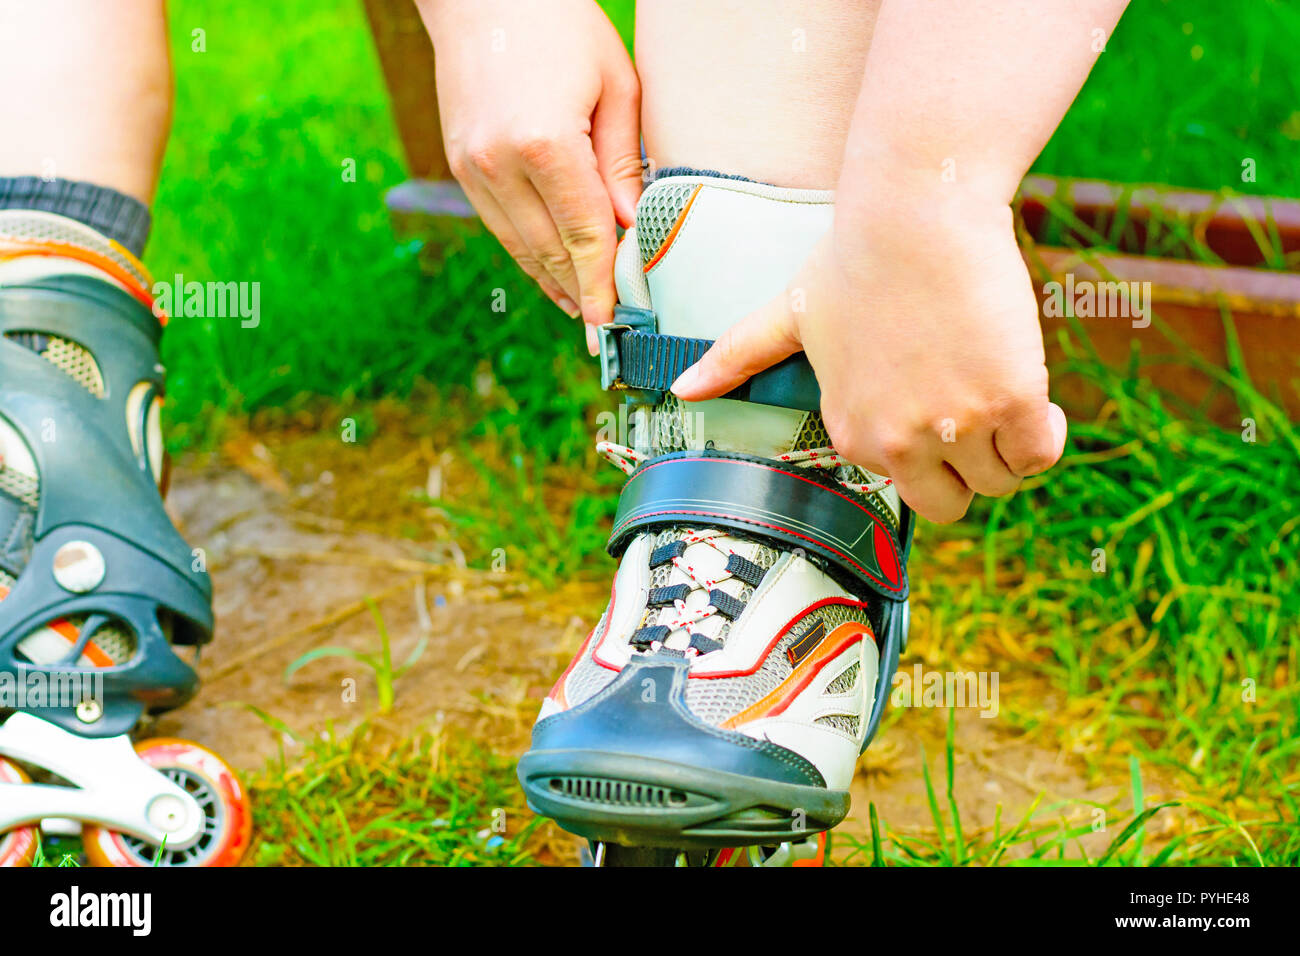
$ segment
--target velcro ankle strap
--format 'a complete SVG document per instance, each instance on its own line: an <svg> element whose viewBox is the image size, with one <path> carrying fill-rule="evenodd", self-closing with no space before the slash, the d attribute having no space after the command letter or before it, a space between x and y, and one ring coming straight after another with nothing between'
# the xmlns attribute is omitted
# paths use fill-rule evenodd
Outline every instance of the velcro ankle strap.
<svg viewBox="0 0 1300 956"><path fill-rule="evenodd" d="M652 311L620 306L615 309L615 323L598 327L603 388L644 393L641 398L650 403L657 403L679 375L697 362L713 344L711 340L661 334L655 331L655 317ZM722 397L805 411L819 411L821 396L816 376L804 353L800 352L754 375L739 387Z"/></svg>
<svg viewBox="0 0 1300 956"><path fill-rule="evenodd" d="M803 550L890 600L905 599L908 589L902 545L896 530L871 499L856 494L814 472L797 469L775 461L743 455L709 451L672 453L646 462L632 474L622 492L609 544L610 553L617 557L637 533L658 526L684 524L732 529L770 541L785 550Z"/></svg>

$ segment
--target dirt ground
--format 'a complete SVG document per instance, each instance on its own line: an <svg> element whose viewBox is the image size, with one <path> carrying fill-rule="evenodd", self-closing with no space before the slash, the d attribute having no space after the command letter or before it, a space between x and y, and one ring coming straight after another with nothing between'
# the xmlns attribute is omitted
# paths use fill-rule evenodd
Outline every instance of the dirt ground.
<svg viewBox="0 0 1300 956"><path fill-rule="evenodd" d="M468 569L446 517L417 493L447 482L474 480L396 414L362 450L325 431L288 425L241 435L205 462L182 463L173 475L168 505L191 545L203 549L215 580L218 639L202 656L203 691L194 703L161 719L158 731L201 740L247 771L258 770L283 744L291 757L294 748L246 705L252 705L302 734L333 724L347 730L375 713L375 680L365 667L343 657L317 660L285 680L287 665L314 647L328 645L375 651L379 633L365 600L373 600L390 635L394 662L402 662L424 636L428 648L396 686L396 706L382 721L400 734L437 720L477 738L503 754L523 752L536 706L601 612L609 590L603 580L578 581L548 593L519 575ZM991 824L1000 803L1004 830L1041 797L1040 808L1063 801L1093 801L1126 810L1123 776L1095 779L1081 761L1016 733L1005 721L982 719L975 710L959 711L956 741L957 801L968 836ZM922 747L943 805L945 711L914 707L889 720L858 768L852 813L841 829L865 837L869 801L894 831L920 834L934 827L921 773ZM1110 839L1100 833L1084 841L1091 853ZM1087 818L1087 806L1072 805L1070 819Z"/></svg>

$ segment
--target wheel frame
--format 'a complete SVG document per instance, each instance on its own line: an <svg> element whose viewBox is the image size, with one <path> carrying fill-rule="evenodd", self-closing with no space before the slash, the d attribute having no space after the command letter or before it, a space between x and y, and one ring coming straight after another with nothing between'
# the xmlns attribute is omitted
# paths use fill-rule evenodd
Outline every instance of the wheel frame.
<svg viewBox="0 0 1300 956"><path fill-rule="evenodd" d="M779 851L770 857L765 857L758 846L733 847L707 851L649 847L638 847L600 841L586 841L586 854L583 865L607 867L661 867L676 866L721 868L732 867L825 867L829 852L831 831L821 831L809 838L815 841L811 855L796 851L789 843L782 844Z"/></svg>

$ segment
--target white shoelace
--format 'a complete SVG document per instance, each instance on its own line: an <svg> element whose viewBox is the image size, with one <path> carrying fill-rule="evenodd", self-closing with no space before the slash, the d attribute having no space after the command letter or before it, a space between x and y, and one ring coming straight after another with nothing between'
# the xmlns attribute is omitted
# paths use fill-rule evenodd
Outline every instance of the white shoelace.
<svg viewBox="0 0 1300 956"><path fill-rule="evenodd" d="M840 456L831 446L822 448L797 450L775 456L775 460L793 464L802 467L833 471L853 464ZM629 475L650 457L630 447L607 441L601 441L596 444L597 453ZM880 491L892 484L892 478L882 478L873 482L863 483L838 480L839 484L860 494L869 495Z"/></svg>

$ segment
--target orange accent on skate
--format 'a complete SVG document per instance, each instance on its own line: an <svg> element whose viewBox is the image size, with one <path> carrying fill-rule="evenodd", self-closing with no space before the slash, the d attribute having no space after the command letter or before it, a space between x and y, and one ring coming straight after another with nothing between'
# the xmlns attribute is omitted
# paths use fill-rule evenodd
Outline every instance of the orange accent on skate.
<svg viewBox="0 0 1300 956"><path fill-rule="evenodd" d="M661 259L669 249L674 241L702 187L697 185L686 205L678 217L664 241L648 263L643 268L643 273L648 273Z"/></svg>
<svg viewBox="0 0 1300 956"><path fill-rule="evenodd" d="M81 634L76 627L64 619L57 619L49 623L46 627L68 640L70 644L75 644ZM91 641L83 651L83 655L96 667L110 667L115 666L113 661ZM0 584L0 600L4 600L10 594L10 588Z"/></svg>
<svg viewBox="0 0 1300 956"><path fill-rule="evenodd" d="M831 597L816 602L800 610L775 634L749 667L742 669L736 669L711 673L690 673L687 679L725 679L741 676L748 676L756 673L768 656L784 636L809 614L823 607L836 606L858 608L869 612L869 605L864 602L835 597ZM868 633L874 642L876 638L868 626Z"/></svg>
<svg viewBox="0 0 1300 956"><path fill-rule="evenodd" d="M70 645L75 645L80 637L80 632L77 627L65 619L57 619L48 623L45 627L58 634L68 641ZM91 640L83 650L82 656L89 660L94 667L110 667L115 666L113 661Z"/></svg>
<svg viewBox="0 0 1300 956"><path fill-rule="evenodd" d="M824 666L854 643L873 636L869 625L857 622L846 622L835 629L778 687L749 707L723 722L720 726L725 729L732 729L747 722L765 717L778 716L808 686Z"/></svg>
<svg viewBox="0 0 1300 956"><path fill-rule="evenodd" d="M565 682L575 667L578 661L582 659L590 643L595 632L594 626L585 639L578 652L570 662L558 679L547 696L558 704L563 709L568 709L567 696L564 691Z"/></svg>
<svg viewBox="0 0 1300 956"><path fill-rule="evenodd" d="M29 826L0 834L0 868L31 867L37 848L37 827Z"/></svg>
<svg viewBox="0 0 1300 956"><path fill-rule="evenodd" d="M64 619L57 619L45 625L51 630L65 638L70 644L75 644L80 635L78 629L69 622Z"/></svg>
<svg viewBox="0 0 1300 956"><path fill-rule="evenodd" d="M70 259L91 265L107 274L124 286L129 293L151 311L163 326L167 324L168 316L155 308L155 301L150 291L136 277L109 258L72 244L47 241L31 241L12 238L0 239L0 259L17 258L24 256L38 256ZM118 246L116 248L147 276L146 270L128 251Z"/></svg>
<svg viewBox="0 0 1300 956"><path fill-rule="evenodd" d="M801 860L795 860L791 862L792 867L824 867L828 841L826 832L818 833L818 850L816 855L812 858Z"/></svg>
<svg viewBox="0 0 1300 956"><path fill-rule="evenodd" d="M31 865L35 857L37 846L37 826L24 826L0 834L0 868L26 867ZM0 757L0 784L21 784L30 783L30 778L16 765Z"/></svg>

